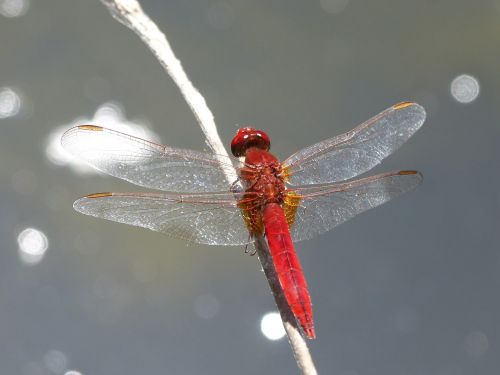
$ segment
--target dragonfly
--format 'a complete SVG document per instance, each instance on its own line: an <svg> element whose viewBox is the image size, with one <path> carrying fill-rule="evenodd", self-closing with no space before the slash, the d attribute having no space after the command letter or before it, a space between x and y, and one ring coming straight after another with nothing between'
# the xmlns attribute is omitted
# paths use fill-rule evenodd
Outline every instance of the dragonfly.
<svg viewBox="0 0 500 375"><path fill-rule="evenodd" d="M362 212L380 205L406 192L413 190L422 180L422 174L413 170L393 171L353 180L353 178L370 170L406 142L423 125L426 115L424 108L414 102L402 102L387 109L348 132L322 141L300 150L281 162L270 152L270 139L266 132L249 127L240 128L230 144L233 156L169 147L95 125L82 125L69 129L62 137L61 141L64 148L100 171L157 192L133 193L107 192L88 195L75 201L74 209L83 214L145 228L198 244L244 246L252 243L257 236L264 236L285 298L300 328L308 339L316 338L310 293L294 244L328 231ZM232 174L236 178L232 183L226 178Z"/></svg>

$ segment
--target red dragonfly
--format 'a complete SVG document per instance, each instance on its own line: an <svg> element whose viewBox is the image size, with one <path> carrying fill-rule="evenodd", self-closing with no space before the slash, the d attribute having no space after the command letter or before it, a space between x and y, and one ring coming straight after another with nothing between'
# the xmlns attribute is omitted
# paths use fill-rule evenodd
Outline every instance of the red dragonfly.
<svg viewBox="0 0 500 375"><path fill-rule="evenodd" d="M245 245L251 243L256 235L264 235L267 239L274 265L287 301L305 335L310 339L315 338L311 300L302 269L294 248L294 242L305 240L327 231L364 211L382 204L399 195L415 188L423 179L418 171L399 171L384 173L352 181L346 181L371 169L398 148L421 127L425 119L425 110L416 103L404 102L387 109L349 132L320 142L297 152L282 162L269 152L270 140L266 133L249 127L240 129L231 143L232 157L170 147L157 144L112 130L92 125L77 126L67 131L61 139L65 148L99 170L137 185L163 191L163 193L97 193L81 198L74 203L74 209L84 214L146 228L199 244L216 245ZM237 170L236 183L230 184L225 176Z"/></svg>

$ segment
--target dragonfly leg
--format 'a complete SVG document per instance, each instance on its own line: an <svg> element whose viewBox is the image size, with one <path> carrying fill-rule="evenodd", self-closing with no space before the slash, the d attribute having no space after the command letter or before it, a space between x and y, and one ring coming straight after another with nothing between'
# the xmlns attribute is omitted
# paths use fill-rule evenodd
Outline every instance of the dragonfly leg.
<svg viewBox="0 0 500 375"><path fill-rule="evenodd" d="M241 178L239 177L232 183L230 187L230 191L233 193L242 193L243 191L243 187L241 182Z"/></svg>
<svg viewBox="0 0 500 375"><path fill-rule="evenodd" d="M257 250L254 246L254 248L250 250L249 248L250 240L252 239L252 235L251 237L250 233L248 239L249 241L245 246L244 254L249 254L250 256L254 256L256 254Z"/></svg>
<svg viewBox="0 0 500 375"><path fill-rule="evenodd" d="M244 253L247 254L251 255L249 256L253 256L257 253L257 249L255 248L251 249L251 250L247 247L249 247L249 244L246 244L245 247Z"/></svg>

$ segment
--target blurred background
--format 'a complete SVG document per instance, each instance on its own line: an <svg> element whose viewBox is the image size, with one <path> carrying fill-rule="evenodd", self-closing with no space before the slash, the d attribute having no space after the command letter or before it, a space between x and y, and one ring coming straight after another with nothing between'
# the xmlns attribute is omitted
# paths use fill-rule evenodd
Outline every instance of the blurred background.
<svg viewBox="0 0 500 375"><path fill-rule="evenodd" d="M143 8L166 34L186 70L213 110L222 140L228 144L239 125L252 124L269 132L275 153L282 159L303 147L348 130L391 105L404 100L418 101L429 113L423 128L403 147L370 173L400 169L418 169L424 174L424 183L414 192L353 219L332 232L296 245L312 294L318 339L309 343L320 373L343 375L427 375L498 374L500 370L500 230L499 156L500 126L500 0L465 1L336 0L252 2L248 0L180 1L142 0ZM0 0L0 373L28 375L77 374L287 374L298 373L288 343L273 323L274 302L256 257L245 256L243 248L192 246L154 232L79 215L72 208L72 202L82 195L103 191L141 191L138 187L92 171L68 159L58 146L61 131L80 123L96 123L178 147L206 150L202 132L174 84L139 38L112 18L100 1L34 0Z"/></svg>

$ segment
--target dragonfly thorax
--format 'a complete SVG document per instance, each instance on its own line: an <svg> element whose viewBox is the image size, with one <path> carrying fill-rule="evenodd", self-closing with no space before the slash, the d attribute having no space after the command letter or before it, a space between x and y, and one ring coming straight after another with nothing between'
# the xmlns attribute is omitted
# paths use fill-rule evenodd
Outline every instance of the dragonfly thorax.
<svg viewBox="0 0 500 375"><path fill-rule="evenodd" d="M268 203L282 203L285 186L281 173L281 165L276 157L267 151L252 147L247 150L245 156L245 161L246 167L240 170L240 176L246 183L247 191L256 193L260 196L262 206Z"/></svg>

